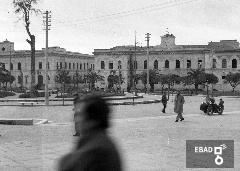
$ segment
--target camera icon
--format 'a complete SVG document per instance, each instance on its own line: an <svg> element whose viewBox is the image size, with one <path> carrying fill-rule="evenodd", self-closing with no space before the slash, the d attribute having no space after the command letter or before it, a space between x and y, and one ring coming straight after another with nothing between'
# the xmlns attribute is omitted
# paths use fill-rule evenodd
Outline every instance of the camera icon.
<svg viewBox="0 0 240 171"><path fill-rule="evenodd" d="M218 147L214 147L214 155L216 155L215 162L217 165L222 165L223 163L223 158L219 155L222 155L222 151L228 147L224 144L223 144Z"/></svg>

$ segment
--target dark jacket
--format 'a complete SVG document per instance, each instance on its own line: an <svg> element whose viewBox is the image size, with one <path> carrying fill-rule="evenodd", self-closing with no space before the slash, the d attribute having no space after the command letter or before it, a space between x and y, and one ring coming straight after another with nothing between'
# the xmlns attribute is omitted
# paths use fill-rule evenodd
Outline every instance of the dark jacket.
<svg viewBox="0 0 240 171"><path fill-rule="evenodd" d="M62 171L95 171L99 170L108 171L121 171L122 169L120 155L115 145L105 131L100 130L97 130L93 131L87 135L83 136L78 142L76 150L65 156L60 160L59 166L59 170Z"/></svg>
<svg viewBox="0 0 240 171"><path fill-rule="evenodd" d="M162 95L162 104L167 104L168 99L167 99L166 95Z"/></svg>

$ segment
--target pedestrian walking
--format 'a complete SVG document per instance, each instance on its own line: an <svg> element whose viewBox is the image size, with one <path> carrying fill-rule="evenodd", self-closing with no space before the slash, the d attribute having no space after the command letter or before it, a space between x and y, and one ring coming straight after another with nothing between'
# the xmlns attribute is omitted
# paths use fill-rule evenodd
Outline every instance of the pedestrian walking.
<svg viewBox="0 0 240 171"><path fill-rule="evenodd" d="M184 97L182 96L180 91L178 90L176 97L175 95L174 104L174 112L177 113L176 121L174 122L178 122L179 118L181 122L182 121L184 120L184 119L182 115L183 111L183 105L185 102Z"/></svg>
<svg viewBox="0 0 240 171"><path fill-rule="evenodd" d="M63 157L59 162L58 169L60 171L71 171L75 170L80 171L101 171L99 170L108 171L122 171L122 166L120 154L116 145L113 141L108 134L107 129L109 126L109 116L111 112L110 108L104 99L99 96L91 95L83 97L74 99L74 103L75 121L79 124L76 128L80 135L79 139L74 150L68 154Z"/></svg>
<svg viewBox="0 0 240 171"><path fill-rule="evenodd" d="M162 98L161 102L162 101L163 106L162 113L166 113L165 108L166 110L167 105L167 102L168 100L166 96L166 92L163 92Z"/></svg>

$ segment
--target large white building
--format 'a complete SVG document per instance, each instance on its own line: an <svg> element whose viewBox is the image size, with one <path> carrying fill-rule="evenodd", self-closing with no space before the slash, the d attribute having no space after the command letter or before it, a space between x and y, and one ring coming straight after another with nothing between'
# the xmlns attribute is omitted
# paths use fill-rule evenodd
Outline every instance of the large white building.
<svg viewBox="0 0 240 171"><path fill-rule="evenodd" d="M150 46L149 51L149 69L157 69L162 74L172 73L181 76L187 75L190 69L204 68L206 72L215 74L219 78L219 82L214 87L215 89L222 90L231 90L231 86L223 81L225 77L229 72L235 73L240 71L240 51L239 42L236 40L222 40L219 42L210 42L206 45L175 45L175 36L172 34L168 34L161 36L160 45ZM107 78L112 70L116 70L117 75L120 71L125 79L125 81L122 86L125 90L128 86L132 87L132 75L143 71L147 71L148 58L147 53L147 47L141 47L127 46L118 46L108 49L94 49L95 63L95 70L99 71L105 77L105 81L99 83L98 86L103 87L107 87ZM160 85L155 85L155 88L160 88ZM235 89L240 91L240 85Z"/></svg>
<svg viewBox="0 0 240 171"><path fill-rule="evenodd" d="M63 48L57 47L49 47L48 54L48 63L49 69L48 73L49 79L49 88L54 88L60 86L55 82L55 78L57 69L63 68L69 71L72 76L77 70L81 76L82 75L85 74L89 68L94 69L94 57L90 55L67 51ZM30 76L31 64L30 66L31 51L23 50L14 50L14 43L7 40L0 43L0 62L3 63L6 69L9 70L16 80L14 81L13 86L20 87L20 79L23 79L23 86L29 88L30 86ZM36 50L35 59L35 64L36 72L35 76L36 84L42 85L45 84L45 49L40 50Z"/></svg>

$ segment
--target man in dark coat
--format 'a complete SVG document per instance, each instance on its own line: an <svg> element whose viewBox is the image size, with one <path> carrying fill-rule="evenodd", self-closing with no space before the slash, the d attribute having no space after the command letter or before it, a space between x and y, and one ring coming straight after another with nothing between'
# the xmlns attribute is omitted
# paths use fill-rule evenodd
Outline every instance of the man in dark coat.
<svg viewBox="0 0 240 171"><path fill-rule="evenodd" d="M177 115L175 122L178 122L179 118L181 122L182 121L184 120L184 119L182 115L183 111L183 105L185 102L185 100L183 96L182 96L180 91L178 90L176 97L175 95L174 104L174 112L178 114Z"/></svg>
<svg viewBox="0 0 240 171"><path fill-rule="evenodd" d="M161 100L164 108L162 109L162 113L165 113L166 105L167 107L167 102L168 100L166 96L166 92L163 92L162 99L163 100Z"/></svg>
<svg viewBox="0 0 240 171"><path fill-rule="evenodd" d="M109 119L110 109L105 100L98 96L87 96L82 98L75 98L74 104L75 120L78 123L76 129L80 134L80 138L77 144L76 149L62 158L59 163L58 171L95 171L99 170L110 171L122 171L122 165L120 155L116 146L112 140L107 133L107 129L109 126Z"/></svg>

